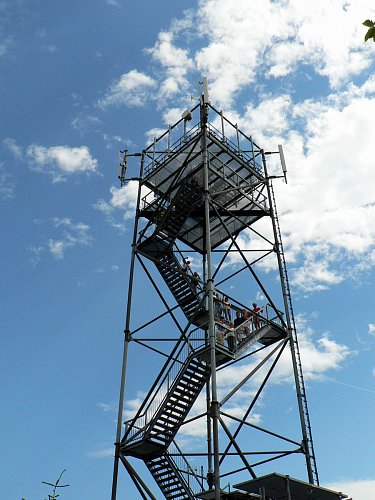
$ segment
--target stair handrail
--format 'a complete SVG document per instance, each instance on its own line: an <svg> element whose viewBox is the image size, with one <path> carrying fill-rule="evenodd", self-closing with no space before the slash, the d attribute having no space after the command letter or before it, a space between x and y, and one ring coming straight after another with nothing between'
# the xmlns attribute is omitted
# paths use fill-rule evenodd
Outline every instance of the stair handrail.
<svg viewBox="0 0 375 500"><path fill-rule="evenodd" d="M125 426L129 429L127 436L128 439L133 441L135 437L145 431L148 426L164 403L168 395L169 389L178 378L187 365L187 361L194 357L194 351L192 345L192 341L198 342L202 341L202 346L204 343L204 337L202 329L194 329L187 337L189 341L185 341L169 366L164 376L158 385L149 396L148 403L144 408L142 413L137 414L132 418L124 422ZM132 427L136 430L133 433L130 427ZM201 334L201 338L197 337Z"/></svg>
<svg viewBox="0 0 375 500"><path fill-rule="evenodd" d="M167 454L169 458L173 463L177 470L183 475L187 475L188 479L184 481L186 481L188 487L195 495L200 492L204 491L203 477L199 478L194 469L190 464L174 439L172 441L169 447L168 446ZM191 477L193 481L192 485L190 481Z"/></svg>

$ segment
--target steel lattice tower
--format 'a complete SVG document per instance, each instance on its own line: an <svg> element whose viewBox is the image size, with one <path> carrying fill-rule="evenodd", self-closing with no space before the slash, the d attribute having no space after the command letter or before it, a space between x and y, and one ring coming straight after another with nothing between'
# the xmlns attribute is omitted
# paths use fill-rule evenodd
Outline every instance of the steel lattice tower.
<svg viewBox="0 0 375 500"><path fill-rule="evenodd" d="M147 485L152 476L162 493L162 498L181 500L200 498L212 499L261 498L282 498L334 500L346 497L319 487L319 483L303 376L287 273L272 183L275 177L268 174L266 158L271 153L262 149L209 103L206 81L198 104L141 153L129 155L125 150L119 177L123 185L132 178L126 178L128 161L140 162L139 185L131 256L123 358L112 492L112 500L116 500L119 465L121 461L143 499L156 498ZM296 394L295 417L284 435L276 430L270 418L265 425L257 424L252 418L262 396L281 359L290 358ZM133 345L141 367L143 351L155 356L155 375L149 382L149 391L132 418L123 423L125 379L138 374L127 373ZM134 285L139 282L153 289L162 308L154 317L135 328L133 324ZM288 460L299 461L307 472L307 482L292 480L288 475L264 474L270 464L275 468ZM200 421L206 430L199 449L185 449L178 438L186 427ZM249 307L249 291L244 294L244 282L248 290L258 290L265 302L261 308ZM262 263L272 261L278 278L270 284L262 276ZM241 405L246 407L241 416L230 406L231 398L238 397L242 390L245 395ZM229 388L220 386L229 370L233 379L234 369L241 374ZM243 481L232 493L223 489L228 480ZM137 461L144 463L151 475L147 480L137 470ZM253 244L244 249L241 238L244 230ZM198 399L205 409L190 411ZM252 383L252 391L244 391L248 383Z"/></svg>

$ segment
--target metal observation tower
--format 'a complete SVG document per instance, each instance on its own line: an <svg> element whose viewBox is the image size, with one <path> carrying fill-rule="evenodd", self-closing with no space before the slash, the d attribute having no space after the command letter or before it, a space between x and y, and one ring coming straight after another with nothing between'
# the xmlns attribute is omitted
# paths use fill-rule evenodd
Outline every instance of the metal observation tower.
<svg viewBox="0 0 375 500"><path fill-rule="evenodd" d="M199 103L141 153L131 154L125 151L119 174L122 185L131 180L139 181L132 247L124 337L124 348L111 500L135 498L127 490L119 470L121 463L127 472L125 483L131 479L141 499L261 499L336 500L348 497L319 486L307 401L287 273L272 183L276 177L267 172L267 156L273 153L265 151L210 104L205 78ZM277 401L278 390L275 382L280 366L287 367L287 376L294 379L293 408L287 415L267 413L266 388L271 387L272 399ZM142 390L148 386L133 414L123 418L125 380ZM128 161L140 166L137 174L127 178ZM288 472L297 470L305 476L302 480L291 478ZM141 293L149 299L135 307ZM282 178L286 173L282 150L279 146L283 172Z"/></svg>

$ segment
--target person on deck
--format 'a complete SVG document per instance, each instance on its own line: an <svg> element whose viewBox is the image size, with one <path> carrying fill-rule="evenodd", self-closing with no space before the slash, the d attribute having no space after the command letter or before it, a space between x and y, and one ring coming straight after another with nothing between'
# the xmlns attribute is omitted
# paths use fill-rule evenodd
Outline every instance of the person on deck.
<svg viewBox="0 0 375 500"><path fill-rule="evenodd" d="M233 327L233 323L231 323L230 322L229 327L226 331L226 337L228 345L229 350L232 352L236 351L235 350L236 339L235 338L235 333Z"/></svg>
<svg viewBox="0 0 375 500"><path fill-rule="evenodd" d="M189 270L190 262L189 260L184 258L182 262L182 267L184 272L187 272Z"/></svg>
<svg viewBox="0 0 375 500"><path fill-rule="evenodd" d="M200 281L200 277L198 273L194 271L193 276L194 279L192 283L193 284L194 290L197 295L198 292L198 286Z"/></svg>
<svg viewBox="0 0 375 500"><path fill-rule="evenodd" d="M220 345L224 346L225 329L222 323L223 323L223 319L221 317L220 323L218 322L215 323L215 329L216 343Z"/></svg>
<svg viewBox="0 0 375 500"><path fill-rule="evenodd" d="M246 337L249 337L252 329L251 328L251 313L247 310L244 309L242 313L244 320L245 325L244 326L244 333Z"/></svg>
<svg viewBox="0 0 375 500"><path fill-rule="evenodd" d="M214 307L214 311L215 317L220 318L222 318L223 314L223 304L222 299L218 296L217 292L214 292L213 295Z"/></svg>
<svg viewBox="0 0 375 500"><path fill-rule="evenodd" d="M238 343L242 342L243 339L244 341L244 330L242 326L241 328L242 323L245 321L242 314L241 315L241 311L237 310L236 313L236 317L234 320L234 328L236 329L237 333L237 339Z"/></svg>
<svg viewBox="0 0 375 500"><path fill-rule="evenodd" d="M225 319L229 322L231 322L231 305L227 296L224 296L222 306Z"/></svg>
<svg viewBox="0 0 375 500"><path fill-rule="evenodd" d="M254 329L258 329L260 326L260 320L259 315L263 310L263 308L258 307L256 303L254 303L252 304L253 308L251 312L253 317L253 319Z"/></svg>

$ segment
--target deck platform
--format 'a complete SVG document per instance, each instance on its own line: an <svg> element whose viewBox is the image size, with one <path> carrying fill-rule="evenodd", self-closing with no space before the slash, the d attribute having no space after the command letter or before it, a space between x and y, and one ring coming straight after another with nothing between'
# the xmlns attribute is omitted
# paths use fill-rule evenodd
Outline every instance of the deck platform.
<svg viewBox="0 0 375 500"><path fill-rule="evenodd" d="M349 497L341 492L337 492L318 486L313 485L286 475L282 475L277 473L274 473L234 485L234 487L249 493L260 494L263 488L265 499L290 500L341 500Z"/></svg>

